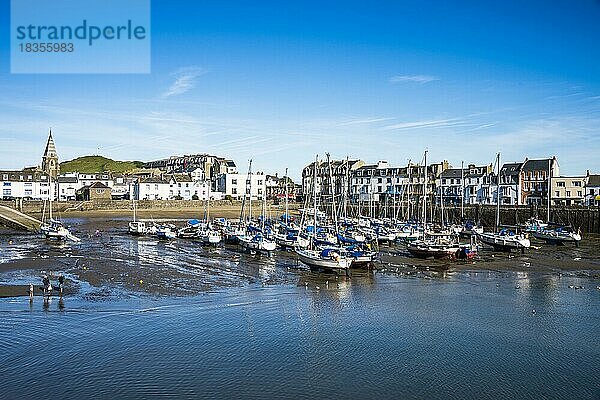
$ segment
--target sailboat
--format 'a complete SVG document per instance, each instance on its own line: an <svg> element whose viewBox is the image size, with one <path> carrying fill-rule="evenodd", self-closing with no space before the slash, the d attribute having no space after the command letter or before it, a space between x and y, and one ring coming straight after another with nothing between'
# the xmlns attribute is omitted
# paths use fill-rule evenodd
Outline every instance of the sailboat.
<svg viewBox="0 0 600 400"><path fill-rule="evenodd" d="M248 224L246 232L244 235L238 236L238 242L245 251L252 253L260 252L269 255L276 249L276 243L266 237L265 232L266 208L266 195L264 190L262 194L263 206L263 211L261 221L261 228L259 232L255 233L255 229ZM251 170L252 160L250 160L247 181L247 188L244 198L245 200L246 193L249 197L250 215L251 219L251 199L252 195L251 190ZM243 213L243 206L242 208L242 215Z"/></svg>
<svg viewBox="0 0 600 400"><path fill-rule="evenodd" d="M428 234L427 229L427 186L428 182L427 163L427 156L428 150L425 150L424 157L424 170L422 222L423 230L423 238L408 242L407 247L408 252L415 257L422 258L434 258L438 259L445 258L457 258L461 250L459 243L455 240L449 239L447 235L442 235Z"/></svg>
<svg viewBox="0 0 600 400"><path fill-rule="evenodd" d="M210 192L209 197L206 199L204 217L204 223L199 225L198 232L197 231L198 237L204 244L209 245L215 245L219 244L222 240L221 234L219 230L214 229L210 222Z"/></svg>
<svg viewBox="0 0 600 400"><path fill-rule="evenodd" d="M337 248L318 248L315 243L318 223L317 190L317 173L318 155L315 160L313 171L313 230L310 236L310 248L306 249L296 249L296 253L300 261L308 266L312 269L316 269L337 271L342 270L346 271L351 267L352 259L347 257Z"/></svg>
<svg viewBox="0 0 600 400"><path fill-rule="evenodd" d="M78 243L81 240L69 232L69 229L59 220L53 218L53 209L52 205L53 197L53 192L51 178L49 175L48 179L49 187L49 195L48 199L49 209L49 219L43 222L40 227L40 232L48 239L54 240L65 241L68 239Z"/></svg>
<svg viewBox="0 0 600 400"><path fill-rule="evenodd" d="M274 239L277 245L283 248L292 248L299 247L303 248L308 247L309 241L299 235L299 229L295 229L295 227L290 224L289 209L288 175L288 170L286 167L285 174L285 212L282 223L280 223L278 229L271 233L272 238Z"/></svg>
<svg viewBox="0 0 600 400"><path fill-rule="evenodd" d="M576 231L571 227L566 225L552 224L550 221L551 199L551 172L552 160L549 158L548 169L548 177L547 216L546 223L539 223L537 229L531 229L531 233L534 238L544 241L549 244L555 244L574 243L577 248L582 238L580 230Z"/></svg>
<svg viewBox="0 0 600 400"><path fill-rule="evenodd" d="M526 248L530 247L530 241L527 235L514 233L514 232L507 229L498 230L500 226L500 205L501 201L500 190L500 173L501 169L500 160L500 153L498 153L496 162L497 164L497 180L496 201L497 205L496 214L495 232L489 232L477 233L477 236L482 243L492 246L495 250L502 251L520 250L524 252Z"/></svg>
<svg viewBox="0 0 600 400"><path fill-rule="evenodd" d="M148 227L147 227L145 222L137 220L136 215L136 202L134 198L133 203L133 219L128 225L128 231L130 234L137 235L144 235L149 232L148 231Z"/></svg>

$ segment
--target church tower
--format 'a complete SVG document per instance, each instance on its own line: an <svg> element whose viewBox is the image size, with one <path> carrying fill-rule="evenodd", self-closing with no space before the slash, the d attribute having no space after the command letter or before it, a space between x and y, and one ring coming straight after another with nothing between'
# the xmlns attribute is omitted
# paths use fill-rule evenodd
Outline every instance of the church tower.
<svg viewBox="0 0 600 400"><path fill-rule="evenodd" d="M59 161L54 142L51 130L50 130L44 154L42 160L42 170L48 174L54 179L58 176L60 171Z"/></svg>

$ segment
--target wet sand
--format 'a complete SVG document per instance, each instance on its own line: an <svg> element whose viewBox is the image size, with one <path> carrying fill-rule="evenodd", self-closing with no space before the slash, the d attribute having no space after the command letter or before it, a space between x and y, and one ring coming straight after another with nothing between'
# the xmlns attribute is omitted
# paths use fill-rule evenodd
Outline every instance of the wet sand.
<svg viewBox="0 0 600 400"><path fill-rule="evenodd" d="M36 284L36 293L41 284L41 275L48 274L54 283L61 272L67 279L68 296L76 292L99 298L134 293L166 296L195 295L221 289L259 283L265 285L304 285L307 281L319 286L333 280L332 275L311 273L298 261L292 252L278 251L270 258L243 254L235 244L209 248L193 240L178 239L168 242L146 237L132 237L126 233L127 223L131 217L122 213L95 212L64 219L83 242L61 244L49 242L39 236L6 230L0 231L0 297L28 296L28 283ZM493 271L540 272L555 275L567 274L600 280L600 237L589 236L584 238L580 247L568 246L553 246L537 243L524 254L495 252L484 247L473 261L424 260L411 257L403 244L380 247L381 259L372 266L378 273L421 276L425 277L436 271ZM186 219L200 216L197 212L163 211L142 213L139 218L176 219L176 224L183 226ZM372 272L354 270L352 279L367 279ZM236 217L232 214L214 212L213 216ZM101 235L94 235L97 229Z"/></svg>

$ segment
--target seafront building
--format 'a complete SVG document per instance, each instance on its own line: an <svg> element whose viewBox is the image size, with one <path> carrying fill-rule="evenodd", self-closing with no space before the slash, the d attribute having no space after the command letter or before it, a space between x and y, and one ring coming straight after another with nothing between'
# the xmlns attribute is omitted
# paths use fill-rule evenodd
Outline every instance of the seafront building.
<svg viewBox="0 0 600 400"><path fill-rule="evenodd" d="M100 201L115 200L216 200L223 199L240 200L248 193L254 201L263 197L275 201L285 198L286 188L290 200L300 201L313 193L313 181L316 170L316 190L320 201L325 204L335 196L336 200L370 205L394 203L402 207L420 202L425 192L431 204L459 205L496 204L497 197L505 205L545 205L550 200L553 206L597 206L600 202L600 176L588 173L584 176L561 176L557 158L530 159L502 164L499 178L492 164L484 165L467 164L463 167L453 167L446 161L427 164L427 186L424 190L425 172L422 164L409 162L406 166L394 165L384 160L369 164L360 159L333 160L312 162L303 168L301 186L288 178L259 172L253 173L250 186L246 174L239 174L234 160L207 154L175 156L146 163L144 167L128 174L106 172L100 173L70 172L61 174L58 154L52 132L49 132L40 165L19 170L0 170L0 185L2 189L2 199L46 200L51 199L63 201L90 200Z"/></svg>
<svg viewBox="0 0 600 400"><path fill-rule="evenodd" d="M551 178L551 182L552 192L551 201L553 205L564 205L568 206L573 205L584 205L585 201L585 191L587 176L571 177L567 177L561 176L557 177Z"/></svg>
<svg viewBox="0 0 600 400"><path fill-rule="evenodd" d="M594 174L590 174L588 170L586 176L585 201L585 205L590 206L600 206L600 175Z"/></svg>

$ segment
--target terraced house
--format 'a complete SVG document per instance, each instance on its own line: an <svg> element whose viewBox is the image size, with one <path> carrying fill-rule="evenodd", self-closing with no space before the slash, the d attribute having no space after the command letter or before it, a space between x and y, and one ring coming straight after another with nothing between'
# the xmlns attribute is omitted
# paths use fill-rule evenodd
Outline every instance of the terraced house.
<svg viewBox="0 0 600 400"><path fill-rule="evenodd" d="M570 177L553 177L551 180L552 189L551 198L552 205L583 205L585 201L585 190L587 177L583 176L574 176Z"/></svg>

